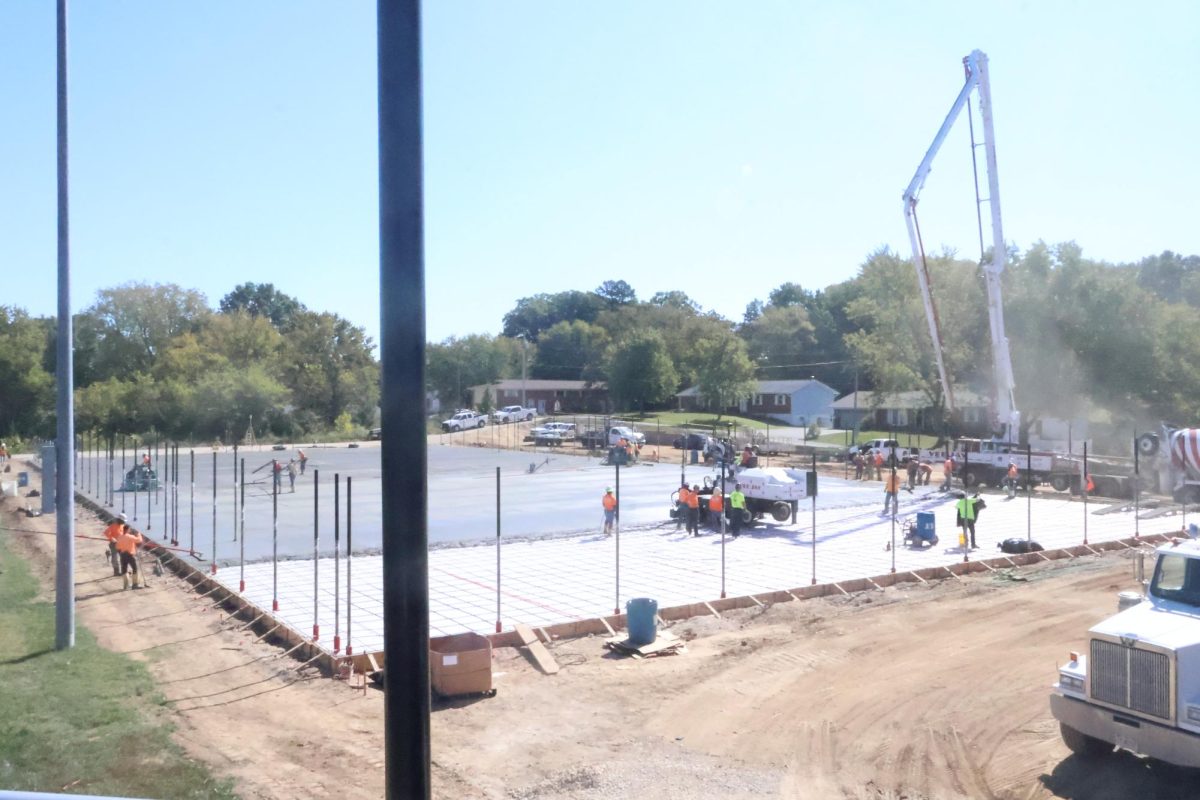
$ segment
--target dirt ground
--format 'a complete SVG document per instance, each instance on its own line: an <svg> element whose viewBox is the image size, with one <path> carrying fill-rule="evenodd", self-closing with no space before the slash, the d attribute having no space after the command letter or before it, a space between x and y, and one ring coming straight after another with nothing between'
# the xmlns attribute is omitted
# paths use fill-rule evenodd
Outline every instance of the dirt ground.
<svg viewBox="0 0 1200 800"><path fill-rule="evenodd" d="M544 677L521 652L505 647L495 651L496 697L436 702L432 721L434 797L588 800L651 792L661 798L1111 798L1200 796L1198 774L1117 754L1097 764L1070 756L1048 711L1047 690L1068 650L1081 647L1087 626L1116 610L1116 591L1132 587L1130 559L1109 556L1048 564L1007 573L786 604L675 623L671 630L688 641L686 654L642 660L614 657L597 637L557 642L550 648L563 670ZM378 798L383 795L382 694L373 688L364 693L318 675L254 637L175 577L152 578L149 590L124 592L103 558L102 542L78 540L78 618L104 646L146 661L175 714L178 741L193 756L234 779L243 798ZM53 536L15 534L11 540L31 558L52 597ZM26 519L8 499L3 513L6 527L53 531L53 517ZM89 514L80 513L78 533L99 533L101 525Z"/></svg>

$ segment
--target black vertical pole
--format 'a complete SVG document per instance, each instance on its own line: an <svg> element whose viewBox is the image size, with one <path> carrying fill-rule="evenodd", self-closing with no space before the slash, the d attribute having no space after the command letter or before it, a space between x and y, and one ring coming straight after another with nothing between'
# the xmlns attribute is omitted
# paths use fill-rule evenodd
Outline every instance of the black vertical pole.
<svg viewBox="0 0 1200 800"><path fill-rule="evenodd" d="M212 540L211 571L214 575L217 570L216 564L217 542L217 452L213 449L212 458Z"/></svg>
<svg viewBox="0 0 1200 800"><path fill-rule="evenodd" d="M139 467L140 463L136 452L137 448L137 442L135 437L134 444L135 444L134 465L133 472L135 476L133 484L134 503L133 504L133 520L137 521L138 515L138 503L137 476L141 474Z"/></svg>
<svg viewBox="0 0 1200 800"><path fill-rule="evenodd" d="M340 582L339 561L340 539L340 475L335 472L334 481L334 547L335 607L334 654L337 655L340 651L341 644L340 635Z"/></svg>
<svg viewBox="0 0 1200 800"><path fill-rule="evenodd" d="M1086 439L1083 444L1083 474L1081 482L1084 515L1083 524L1083 544L1088 546L1088 510L1087 510L1089 490L1088 451Z"/></svg>
<svg viewBox="0 0 1200 800"><path fill-rule="evenodd" d="M1032 502L1033 484L1032 461L1032 455L1031 446L1027 443L1027 467L1026 476L1027 508L1027 541L1031 541L1032 529Z"/></svg>
<svg viewBox="0 0 1200 800"><path fill-rule="evenodd" d="M278 491L279 487L272 474L272 569L273 573L272 582L272 612L278 612L279 608L277 587L278 580L277 543L278 523ZM272 471L274 468L274 463L272 463Z"/></svg>
<svg viewBox="0 0 1200 800"><path fill-rule="evenodd" d="M121 443L121 469L122 495L121 512L125 513L126 509L125 496L125 483L126 463L125 458L126 452L126 436L122 434Z"/></svg>
<svg viewBox="0 0 1200 800"><path fill-rule="evenodd" d="M619 522L620 508L620 463L614 464L616 497L617 501L615 512L615 592L614 615L620 615L620 605L619 601L620 591L620 526Z"/></svg>
<svg viewBox="0 0 1200 800"><path fill-rule="evenodd" d="M721 480L722 509L719 520L721 536L721 585L720 596L723 600L726 596L726 532L724 512L724 508L726 492L726 461L723 457L720 462Z"/></svg>
<svg viewBox="0 0 1200 800"><path fill-rule="evenodd" d="M496 471L496 611L495 632L500 633L502 629L501 618L501 467L497 466Z"/></svg>
<svg viewBox="0 0 1200 800"><path fill-rule="evenodd" d="M168 512L170 504L168 500L168 496L170 484L170 459L169 455L170 447L169 443L164 442L162 463L163 469L163 491L164 495L162 504L163 506L163 537L164 541L169 541L171 533L168 517Z"/></svg>
<svg viewBox="0 0 1200 800"><path fill-rule="evenodd" d="M351 631L352 607L351 575L352 571L352 513L351 508L352 476L348 476L346 484L347 493L346 508L346 517L347 545L346 549L347 571L347 628L346 655L351 657L352 653Z"/></svg>
<svg viewBox="0 0 1200 800"><path fill-rule="evenodd" d="M1139 508L1140 500L1140 459L1137 439L1138 437L1135 429L1133 441L1134 467L1134 499L1135 521L1135 530L1134 539L1140 539L1140 522L1139 518L1140 512Z"/></svg>
<svg viewBox="0 0 1200 800"><path fill-rule="evenodd" d="M146 509L147 531L152 529L153 518L151 497L150 494L152 483L156 483L158 479L157 473L154 469L153 461L150 461L146 470L146 494L145 501ZM148 459L150 449L149 442L146 443L147 450L146 454ZM155 475L152 480L151 474Z"/></svg>
<svg viewBox="0 0 1200 800"><path fill-rule="evenodd" d="M811 543L813 567L812 568L812 580L815 585L816 549L816 530L817 526L816 521L816 494L814 490L812 497L812 522ZM813 485L815 489L817 472L816 463L816 452L812 453L812 471L814 476Z"/></svg>
<svg viewBox="0 0 1200 800"><path fill-rule="evenodd" d="M153 462L156 473L156 475L161 472L161 465L159 459L159 437L156 432L154 444L154 462ZM154 504L158 504L159 498L158 488L156 485L153 500Z"/></svg>
<svg viewBox="0 0 1200 800"><path fill-rule="evenodd" d="M386 661L385 718L386 797L390 800L427 800L430 796L430 724L427 490L427 444L423 412L425 319L420 7L420 0L377 0L380 254L381 293L382 427L390 433L381 442L385 657Z"/></svg>
<svg viewBox="0 0 1200 800"><path fill-rule="evenodd" d="M383 363L382 426L389 433L382 445L384 616L384 647L386 664L385 731L386 796L391 800L418 800L430 797L430 601L428 597L428 501L426 496L425 373L425 312L424 193L421 158L421 21L419 0L377 0L377 19L379 66L379 217L380 353Z"/></svg>
<svg viewBox="0 0 1200 800"><path fill-rule="evenodd" d="M195 495L195 450L189 450L190 458L190 497L189 528L190 532L189 553L194 556L195 552L194 546L195 540L195 513L194 509Z"/></svg>
<svg viewBox="0 0 1200 800"><path fill-rule="evenodd" d="M318 616L319 606L319 469L314 469L313 476L314 495L313 500L313 531L314 537L313 541L314 547L313 567L314 593L313 642L319 641L319 620Z"/></svg>
<svg viewBox="0 0 1200 800"><path fill-rule="evenodd" d="M238 510L236 501L238 493L238 446L235 440L233 447L233 473L232 482L234 503L232 505L233 523L233 540L237 541L239 536L238 515Z"/></svg>
<svg viewBox="0 0 1200 800"><path fill-rule="evenodd" d="M245 561L244 549L245 545L245 531L244 520L245 498L245 460L243 456L239 461L240 470L239 487L240 492L239 507L240 526L242 534L240 540L240 553L239 557L240 567L239 591L244 593L245 589L244 571Z"/></svg>

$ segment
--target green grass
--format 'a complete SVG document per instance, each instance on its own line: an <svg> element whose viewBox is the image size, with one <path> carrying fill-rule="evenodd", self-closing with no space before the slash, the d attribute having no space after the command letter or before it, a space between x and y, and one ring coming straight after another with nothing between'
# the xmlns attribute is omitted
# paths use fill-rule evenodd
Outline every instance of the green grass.
<svg viewBox="0 0 1200 800"><path fill-rule="evenodd" d="M35 599L38 587L26 564L8 549L0 537L0 787L11 790L82 793L153 798L235 798L231 782L215 780L202 765L188 759L171 740L165 705L144 665L100 648L87 630L77 625L76 647L65 651L54 651L55 606Z"/></svg>
<svg viewBox="0 0 1200 800"><path fill-rule="evenodd" d="M856 438L859 443L876 438L895 438L901 446L927 448L932 447L938 440L937 436L922 434L910 434L906 432L895 432L871 430L860 430ZM843 432L821 434L816 440L823 443L839 445L845 445L850 441L848 433Z"/></svg>
<svg viewBox="0 0 1200 800"><path fill-rule="evenodd" d="M613 415L621 418L636 422L644 426L657 422L665 426L687 427L695 427L711 430L715 423L719 431L724 429L727 424L731 427L736 424L739 429L749 428L763 431L768 427L766 422L733 415L723 415L718 419L716 415L692 411L664 411L662 412L648 412L644 414L631 413L624 415ZM788 427L780 423L771 427Z"/></svg>

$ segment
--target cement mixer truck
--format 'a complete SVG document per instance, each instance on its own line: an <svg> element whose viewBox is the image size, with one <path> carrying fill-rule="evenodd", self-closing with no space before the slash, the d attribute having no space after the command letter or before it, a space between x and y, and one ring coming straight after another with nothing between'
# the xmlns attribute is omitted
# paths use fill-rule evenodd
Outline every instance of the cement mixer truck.
<svg viewBox="0 0 1200 800"><path fill-rule="evenodd" d="M1149 433L1139 436L1136 443L1139 457L1152 459L1151 465L1157 477L1159 492L1170 494L1177 503L1200 503L1200 428L1175 428L1164 424L1159 434Z"/></svg>

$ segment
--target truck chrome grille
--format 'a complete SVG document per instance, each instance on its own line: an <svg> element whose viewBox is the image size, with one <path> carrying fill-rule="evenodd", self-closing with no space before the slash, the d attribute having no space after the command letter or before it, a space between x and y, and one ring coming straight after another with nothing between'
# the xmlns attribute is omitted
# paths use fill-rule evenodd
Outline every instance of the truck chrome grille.
<svg viewBox="0 0 1200 800"><path fill-rule="evenodd" d="M1091 645L1091 663L1090 668L1091 696L1096 700L1164 719L1171 719L1170 658L1163 653L1124 646L1118 643L1093 638Z"/></svg>

